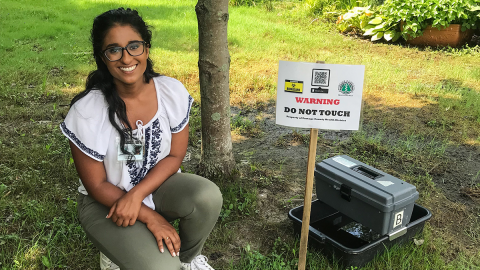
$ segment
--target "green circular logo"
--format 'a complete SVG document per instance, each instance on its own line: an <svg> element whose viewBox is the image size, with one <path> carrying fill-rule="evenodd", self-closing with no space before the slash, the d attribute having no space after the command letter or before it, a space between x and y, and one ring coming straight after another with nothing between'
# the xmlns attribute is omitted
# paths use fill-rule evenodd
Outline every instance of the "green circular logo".
<svg viewBox="0 0 480 270"><path fill-rule="evenodd" d="M341 82L338 87L339 92L346 95L353 93L354 89L355 89L354 84L350 81L346 81L348 80Z"/></svg>

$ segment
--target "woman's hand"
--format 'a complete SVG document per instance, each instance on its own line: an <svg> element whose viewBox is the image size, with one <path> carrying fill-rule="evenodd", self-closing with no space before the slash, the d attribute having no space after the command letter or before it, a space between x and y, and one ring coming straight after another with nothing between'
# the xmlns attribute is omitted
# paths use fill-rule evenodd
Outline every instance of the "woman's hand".
<svg viewBox="0 0 480 270"><path fill-rule="evenodd" d="M179 256L179 254L181 243L180 238L174 227L162 216L156 212L153 213L146 222L147 227L152 233L156 239L159 249L163 254L164 250L163 243L164 241L169 251L173 257Z"/></svg>
<svg viewBox="0 0 480 270"><path fill-rule="evenodd" d="M120 226L126 227L130 225L134 225L137 219L142 203L142 199L137 197L132 193L128 192L117 200L110 209L109 214L108 212L107 218L111 218L113 222Z"/></svg>

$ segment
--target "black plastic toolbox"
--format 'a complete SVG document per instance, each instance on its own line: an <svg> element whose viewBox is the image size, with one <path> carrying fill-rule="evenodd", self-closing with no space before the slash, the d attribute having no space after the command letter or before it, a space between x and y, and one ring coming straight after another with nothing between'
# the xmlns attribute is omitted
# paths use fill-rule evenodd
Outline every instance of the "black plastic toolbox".
<svg viewBox="0 0 480 270"><path fill-rule="evenodd" d="M366 164L345 155L341 155L326 159L316 164L315 172L316 194L318 198L347 216L383 235L387 234L391 235L404 233L404 229L409 221L414 206L414 202L419 198L419 194L415 186Z"/></svg>
<svg viewBox="0 0 480 270"><path fill-rule="evenodd" d="M410 221L406 226L406 233L394 239L390 240L389 235L379 235L372 230L360 224L319 200L312 201L310 220L309 235L309 242L314 244L321 248L323 253L327 255L330 259L335 258L342 266L346 267L355 266L359 268L363 266L374 258L378 254L382 253L388 248L396 244L400 244L412 238L423 231L424 225L427 220L431 218L431 212L427 209L415 203ZM303 205L289 210L289 218L293 221L295 232L300 234L302 225Z"/></svg>

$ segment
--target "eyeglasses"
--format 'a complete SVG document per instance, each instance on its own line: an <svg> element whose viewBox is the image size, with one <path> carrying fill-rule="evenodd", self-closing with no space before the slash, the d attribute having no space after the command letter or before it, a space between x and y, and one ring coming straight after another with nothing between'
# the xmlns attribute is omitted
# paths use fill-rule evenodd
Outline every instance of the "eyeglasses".
<svg viewBox="0 0 480 270"><path fill-rule="evenodd" d="M120 46L108 48L107 49L103 51L103 53L108 60L112 62L120 60L123 56L123 51L126 50L130 56L138 56L143 54L145 49L145 46L146 42L144 41L136 41L129 43L127 46L123 47L118 47Z"/></svg>

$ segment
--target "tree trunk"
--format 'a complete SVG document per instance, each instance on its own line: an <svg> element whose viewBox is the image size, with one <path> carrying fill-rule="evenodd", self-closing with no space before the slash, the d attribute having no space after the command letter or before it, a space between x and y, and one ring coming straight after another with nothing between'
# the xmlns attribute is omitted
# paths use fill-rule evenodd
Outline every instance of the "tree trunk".
<svg viewBox="0 0 480 270"><path fill-rule="evenodd" d="M195 8L197 16L199 37L199 70L201 101L201 123L202 121L201 160L198 169L198 173L208 178L214 178L226 176L230 176L235 168L235 162L232 151L232 146L230 126L229 70L230 64L230 58L228 48L227 33L228 15L228 0L198 0L197 4Z"/></svg>

